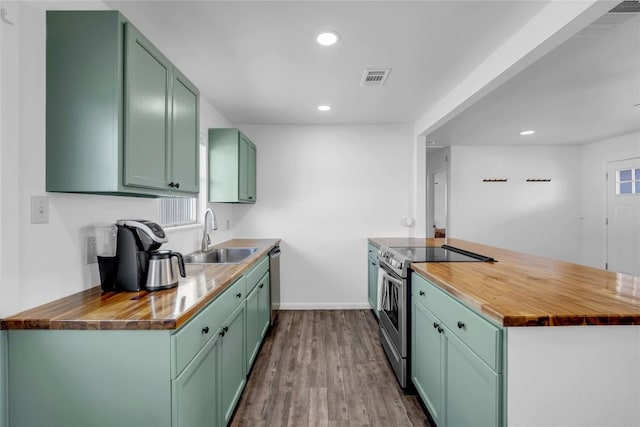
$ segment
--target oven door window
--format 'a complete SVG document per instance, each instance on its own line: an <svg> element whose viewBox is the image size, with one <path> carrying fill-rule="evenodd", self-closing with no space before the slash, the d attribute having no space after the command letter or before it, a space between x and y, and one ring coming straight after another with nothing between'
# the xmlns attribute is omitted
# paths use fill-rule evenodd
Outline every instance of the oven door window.
<svg viewBox="0 0 640 427"><path fill-rule="evenodd" d="M395 331L399 331L400 304L402 304L401 297L402 294L401 289L402 283L390 278L388 274L385 274L383 280L383 287L385 294L385 298L388 298L388 303L383 305L383 310L395 329Z"/></svg>

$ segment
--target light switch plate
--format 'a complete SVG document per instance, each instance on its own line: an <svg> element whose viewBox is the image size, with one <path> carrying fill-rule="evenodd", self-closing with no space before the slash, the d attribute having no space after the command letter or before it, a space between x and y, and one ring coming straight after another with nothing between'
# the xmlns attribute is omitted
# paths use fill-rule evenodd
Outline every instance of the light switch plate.
<svg viewBox="0 0 640 427"><path fill-rule="evenodd" d="M31 196L31 224L41 224L49 222L49 204L48 197L44 196Z"/></svg>

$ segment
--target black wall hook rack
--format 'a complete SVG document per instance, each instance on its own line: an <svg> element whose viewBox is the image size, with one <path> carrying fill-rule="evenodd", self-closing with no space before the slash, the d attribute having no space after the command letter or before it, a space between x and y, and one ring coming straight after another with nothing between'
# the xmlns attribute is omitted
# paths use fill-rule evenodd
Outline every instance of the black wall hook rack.
<svg viewBox="0 0 640 427"><path fill-rule="evenodd" d="M483 179L483 182L492 182L490 183L499 182L507 182L508 179L506 178L498 178L496 179Z"/></svg>
<svg viewBox="0 0 640 427"><path fill-rule="evenodd" d="M528 178L530 179L526 179L526 182L551 182L551 179L534 179Z"/></svg>

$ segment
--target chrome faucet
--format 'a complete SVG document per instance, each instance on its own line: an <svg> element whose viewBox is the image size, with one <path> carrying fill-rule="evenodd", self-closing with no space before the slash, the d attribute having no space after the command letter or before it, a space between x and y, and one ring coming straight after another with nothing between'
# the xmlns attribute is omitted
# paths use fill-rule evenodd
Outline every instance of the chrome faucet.
<svg viewBox="0 0 640 427"><path fill-rule="evenodd" d="M206 252L210 250L212 242L211 238L211 234L213 230L218 230L217 220L214 212L210 208L206 208L204 215L203 233L202 244L202 252ZM208 223L208 218L210 219Z"/></svg>

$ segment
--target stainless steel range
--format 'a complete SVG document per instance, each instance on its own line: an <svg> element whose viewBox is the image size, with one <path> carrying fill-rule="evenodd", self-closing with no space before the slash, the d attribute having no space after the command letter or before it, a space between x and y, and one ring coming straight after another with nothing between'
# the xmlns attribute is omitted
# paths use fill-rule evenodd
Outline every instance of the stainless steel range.
<svg viewBox="0 0 640 427"><path fill-rule="evenodd" d="M380 327L381 341L386 354L393 368L401 387L406 389L410 375L410 356L411 350L410 341L411 333L410 329L411 321L410 304L411 292L411 272L410 268L412 262L480 262L495 261L494 259L446 245L439 247L381 247L378 252L380 269L379 274L378 305L380 317Z"/></svg>

